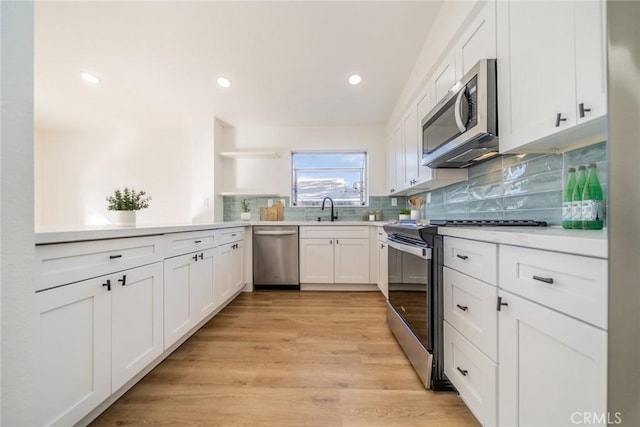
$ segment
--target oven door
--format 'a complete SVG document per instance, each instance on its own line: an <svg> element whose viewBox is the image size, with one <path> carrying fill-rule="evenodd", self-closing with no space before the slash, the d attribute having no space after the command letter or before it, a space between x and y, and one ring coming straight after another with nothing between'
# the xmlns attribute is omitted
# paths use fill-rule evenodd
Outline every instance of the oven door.
<svg viewBox="0 0 640 427"><path fill-rule="evenodd" d="M426 350L430 350L430 335L429 331L430 313L430 293L429 286L431 270L431 249L427 247L419 247L393 241L388 241L388 267L389 303Z"/></svg>

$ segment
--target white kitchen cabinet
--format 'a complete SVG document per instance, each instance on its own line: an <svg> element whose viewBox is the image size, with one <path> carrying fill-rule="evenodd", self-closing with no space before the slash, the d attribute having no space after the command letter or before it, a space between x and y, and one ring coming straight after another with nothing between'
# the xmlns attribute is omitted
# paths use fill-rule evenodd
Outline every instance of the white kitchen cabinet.
<svg viewBox="0 0 640 427"><path fill-rule="evenodd" d="M216 289L218 278L216 274L217 264L217 251L214 247L204 250L166 259L164 263L165 279L164 293L165 297L164 322L165 349L167 349L183 336L198 323L217 308L219 302L216 297Z"/></svg>
<svg viewBox="0 0 640 427"><path fill-rule="evenodd" d="M431 87L434 99L434 106L442 101L461 77L456 74L456 59L455 50L451 50L445 57L441 63L436 69L431 81Z"/></svg>
<svg viewBox="0 0 640 427"><path fill-rule="evenodd" d="M300 282L312 284L329 284L333 283L352 284L365 284L370 282L369 271L369 236L368 227L350 227L339 226L335 227L300 227L300 237L299 244L300 256L299 260L300 266Z"/></svg>
<svg viewBox="0 0 640 427"><path fill-rule="evenodd" d="M418 183L418 169L421 158L419 154L418 121L417 116L417 105L413 102L406 112L402 122L403 126L404 158L404 168L405 166L403 188L407 188Z"/></svg>
<svg viewBox="0 0 640 427"><path fill-rule="evenodd" d="M222 304L228 300L231 296L241 289L244 285L244 245L242 240L237 242L225 244L218 247L219 284L218 285L218 303Z"/></svg>
<svg viewBox="0 0 640 427"><path fill-rule="evenodd" d="M378 227L377 236L376 255L378 258L378 277L377 286L386 298L388 299L388 255L387 236L382 227Z"/></svg>
<svg viewBox="0 0 640 427"><path fill-rule="evenodd" d="M566 1L558 2L550 1L544 2L500 1L497 7L497 62L500 151L504 153L546 149L558 149L581 143L595 134L603 132L604 128L595 123L595 127L574 129L578 123L586 122L606 114L604 62L604 40L603 7L601 2ZM580 104L590 110L580 119ZM601 142L596 137L592 142ZM562 131L562 137L557 137Z"/></svg>
<svg viewBox="0 0 640 427"><path fill-rule="evenodd" d="M457 74L460 80L479 60L496 58L496 0L488 0L477 14L471 23L466 28L464 32L458 39L455 47Z"/></svg>
<svg viewBox="0 0 640 427"><path fill-rule="evenodd" d="M334 283L369 283L369 239L344 239L340 238L335 240L334 253L335 253L334 278Z"/></svg>
<svg viewBox="0 0 640 427"><path fill-rule="evenodd" d="M111 310L112 328L111 332L112 340L112 378L111 391L115 392L144 368L156 359L164 351L163 342L163 263L156 263L118 273L112 276L112 280Z"/></svg>
<svg viewBox="0 0 640 427"><path fill-rule="evenodd" d="M104 285L109 276L105 276L87 280L36 293L36 304L38 311L37 348L35 396L37 410L36 425L73 425L108 397L111 392L111 294Z"/></svg>
<svg viewBox="0 0 640 427"><path fill-rule="evenodd" d="M309 239L304 238L300 238L299 242L300 258L300 283L334 283L334 246L333 239L326 238L322 239L313 238Z"/></svg>
<svg viewBox="0 0 640 427"><path fill-rule="evenodd" d="M496 425L497 409L498 318L496 309L498 262L497 258L498 250L497 244L447 236L444 239L443 270L444 298L444 341L445 373L458 390L462 399L483 425Z"/></svg>
<svg viewBox="0 0 640 427"><path fill-rule="evenodd" d="M499 425L510 426L535 426L572 425L572 414L594 414L606 417L607 363L607 335L605 331L504 291L500 291L503 305L499 314Z"/></svg>
<svg viewBox="0 0 640 427"><path fill-rule="evenodd" d="M400 188L396 186L396 170L395 153L395 149L393 135L394 134L388 135L386 148L387 154L386 158L387 176L387 189L389 194L391 195Z"/></svg>
<svg viewBox="0 0 640 427"><path fill-rule="evenodd" d="M400 123L393 131L393 158L395 162L395 168L393 168L395 175L392 188L393 188L395 193L404 187L405 166L404 163L404 147L402 127Z"/></svg>
<svg viewBox="0 0 640 427"><path fill-rule="evenodd" d="M163 274L161 262L140 267L43 291L36 294L39 317L37 379L38 425L71 425L77 422L161 354L163 350L162 321L163 301Z"/></svg>

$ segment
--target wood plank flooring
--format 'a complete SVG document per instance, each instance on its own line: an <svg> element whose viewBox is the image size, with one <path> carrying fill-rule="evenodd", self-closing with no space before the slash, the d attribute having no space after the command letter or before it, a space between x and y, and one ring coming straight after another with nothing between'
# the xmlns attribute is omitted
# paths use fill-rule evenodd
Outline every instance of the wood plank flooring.
<svg viewBox="0 0 640 427"><path fill-rule="evenodd" d="M95 426L114 425L304 426L472 426L479 425L456 393L425 390L386 325L384 297L376 292L262 292L242 294L91 424Z"/></svg>

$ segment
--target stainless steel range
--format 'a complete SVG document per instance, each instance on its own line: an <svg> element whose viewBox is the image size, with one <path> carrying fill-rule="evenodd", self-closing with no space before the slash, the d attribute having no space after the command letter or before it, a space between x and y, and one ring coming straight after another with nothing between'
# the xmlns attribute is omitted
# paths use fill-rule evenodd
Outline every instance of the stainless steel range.
<svg viewBox="0 0 640 427"><path fill-rule="evenodd" d="M422 225L411 221L385 225L384 229L388 236L388 272L389 298L387 304L387 323L426 388L437 390L455 390L444 373L443 322L444 318L443 297L443 236L437 234L438 227L463 226L467 227L488 226L547 226L545 222L526 220L472 220L436 221L432 220L429 225Z"/></svg>

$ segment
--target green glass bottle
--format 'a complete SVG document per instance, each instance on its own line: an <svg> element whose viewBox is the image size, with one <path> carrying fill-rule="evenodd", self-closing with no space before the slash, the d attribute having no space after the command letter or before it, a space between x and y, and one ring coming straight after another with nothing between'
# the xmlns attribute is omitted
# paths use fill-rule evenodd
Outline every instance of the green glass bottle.
<svg viewBox="0 0 640 427"><path fill-rule="evenodd" d="M589 166L588 176L582 194L582 211L581 215L582 219L582 228L585 229L598 230L603 228L604 211L603 196L602 188L599 182L595 163L590 163Z"/></svg>
<svg viewBox="0 0 640 427"><path fill-rule="evenodd" d="M563 196L562 211L562 224L563 228L568 229L573 229L572 216L572 199L573 193L576 183L576 179L575 175L576 169L572 167L568 169L568 177Z"/></svg>
<svg viewBox="0 0 640 427"><path fill-rule="evenodd" d="M586 169L584 165L579 165L576 180L576 184L573 191L572 196L572 229L582 229L582 195L586 181L585 169Z"/></svg>

